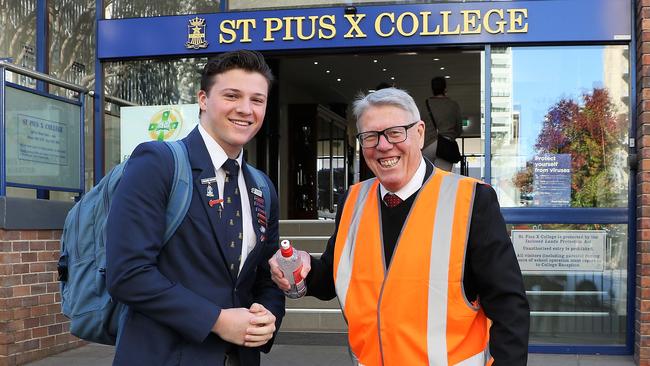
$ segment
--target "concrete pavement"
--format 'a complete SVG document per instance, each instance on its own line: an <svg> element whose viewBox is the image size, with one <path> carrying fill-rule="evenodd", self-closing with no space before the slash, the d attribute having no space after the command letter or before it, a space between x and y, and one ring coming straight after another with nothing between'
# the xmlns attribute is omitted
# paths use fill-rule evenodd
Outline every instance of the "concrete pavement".
<svg viewBox="0 0 650 366"><path fill-rule="evenodd" d="M262 366L301 366L305 365L316 366L339 366L352 365L348 352L347 347L338 346L299 345L278 344L274 346L270 354L262 355ZM30 366L110 366L113 359L114 347L92 344L28 364ZM635 366L631 356L570 355L554 355L530 354L528 366Z"/></svg>

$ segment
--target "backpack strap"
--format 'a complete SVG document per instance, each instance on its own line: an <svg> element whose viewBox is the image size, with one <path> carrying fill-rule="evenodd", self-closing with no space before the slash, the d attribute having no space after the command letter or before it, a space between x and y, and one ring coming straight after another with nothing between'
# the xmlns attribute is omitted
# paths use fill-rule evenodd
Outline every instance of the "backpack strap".
<svg viewBox="0 0 650 366"><path fill-rule="evenodd" d="M261 189L264 197L264 208L267 215L270 215L271 196L270 189L264 176L264 173L248 164L247 165L250 173L254 180L256 185Z"/></svg>
<svg viewBox="0 0 650 366"><path fill-rule="evenodd" d="M425 101L428 112L428 113L435 129L436 129L436 133L438 129L437 124L433 116L429 101L429 98L425 99Z"/></svg>
<svg viewBox="0 0 650 366"><path fill-rule="evenodd" d="M164 236L164 242L167 242L179 227L189 208L192 196L192 173L186 146L182 141L167 141L166 144L170 149L174 158L174 177L169 200L166 211L166 228Z"/></svg>

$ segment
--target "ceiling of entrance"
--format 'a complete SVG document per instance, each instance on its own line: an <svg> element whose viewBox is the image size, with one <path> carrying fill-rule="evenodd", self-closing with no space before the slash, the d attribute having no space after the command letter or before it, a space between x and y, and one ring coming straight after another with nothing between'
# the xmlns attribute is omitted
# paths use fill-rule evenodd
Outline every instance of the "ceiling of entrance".
<svg viewBox="0 0 650 366"><path fill-rule="evenodd" d="M425 53L407 52L384 54L351 54L284 57L280 60L279 80L281 89L280 96L286 103L318 103L322 104L339 103L349 104L360 91L367 92L383 82L393 83L398 87L408 90L416 101L422 115L426 115L424 100L431 95L430 86L431 78L437 76L447 76L448 96L459 102L464 116L480 116L481 62L481 51L434 51Z"/></svg>

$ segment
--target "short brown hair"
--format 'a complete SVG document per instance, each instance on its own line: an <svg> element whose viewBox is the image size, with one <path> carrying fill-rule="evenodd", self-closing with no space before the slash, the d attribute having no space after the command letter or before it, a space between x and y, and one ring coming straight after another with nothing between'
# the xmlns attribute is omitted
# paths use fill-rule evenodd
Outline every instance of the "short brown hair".
<svg viewBox="0 0 650 366"><path fill-rule="evenodd" d="M266 62L262 54L256 51L248 50L237 50L223 53L209 60L204 67L201 76L201 89L207 93L214 83L214 76L228 71L234 69L241 69L250 72L257 72L263 75L266 79L270 88L274 78L270 68Z"/></svg>

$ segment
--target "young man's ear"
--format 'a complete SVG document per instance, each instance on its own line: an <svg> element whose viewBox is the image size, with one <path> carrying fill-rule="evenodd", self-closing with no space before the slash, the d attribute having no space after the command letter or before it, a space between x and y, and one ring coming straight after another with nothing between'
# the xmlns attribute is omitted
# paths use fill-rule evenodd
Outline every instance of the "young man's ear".
<svg viewBox="0 0 650 366"><path fill-rule="evenodd" d="M201 111L205 111L207 108L207 100L208 96L206 92L204 90L200 90L197 94L198 98L199 107Z"/></svg>

